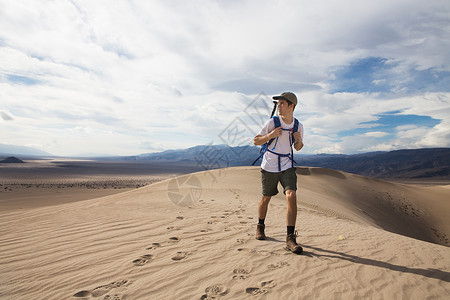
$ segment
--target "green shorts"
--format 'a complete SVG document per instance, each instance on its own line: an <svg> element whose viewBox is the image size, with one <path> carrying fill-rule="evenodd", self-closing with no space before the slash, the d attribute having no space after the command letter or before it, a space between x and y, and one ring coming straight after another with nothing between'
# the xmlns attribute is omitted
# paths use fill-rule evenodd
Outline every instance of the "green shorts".
<svg viewBox="0 0 450 300"><path fill-rule="evenodd" d="M279 181L284 189L284 195L287 190L292 190L297 191L297 181L296 168L294 167L283 171L274 173L266 171L261 168L262 180L262 194L265 196L273 196L279 193L277 188Z"/></svg>

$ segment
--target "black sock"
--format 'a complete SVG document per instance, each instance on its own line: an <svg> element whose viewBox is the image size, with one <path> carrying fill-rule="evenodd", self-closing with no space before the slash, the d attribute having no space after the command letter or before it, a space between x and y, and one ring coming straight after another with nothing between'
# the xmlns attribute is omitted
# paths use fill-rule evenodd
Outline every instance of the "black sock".
<svg viewBox="0 0 450 300"><path fill-rule="evenodd" d="M287 235L293 234L295 230L295 226L287 226Z"/></svg>
<svg viewBox="0 0 450 300"><path fill-rule="evenodd" d="M260 224L264 225L264 223L265 219L257 219L259 220L258 224Z"/></svg>

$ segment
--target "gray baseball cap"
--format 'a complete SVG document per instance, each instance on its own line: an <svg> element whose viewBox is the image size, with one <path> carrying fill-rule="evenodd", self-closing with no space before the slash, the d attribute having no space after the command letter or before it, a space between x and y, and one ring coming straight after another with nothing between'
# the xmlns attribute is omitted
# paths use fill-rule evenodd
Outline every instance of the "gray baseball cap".
<svg viewBox="0 0 450 300"><path fill-rule="evenodd" d="M283 92L281 95L277 96L273 96L273 99L276 100L285 100L290 102L294 104L295 105L297 105L297 98L295 94L291 92Z"/></svg>

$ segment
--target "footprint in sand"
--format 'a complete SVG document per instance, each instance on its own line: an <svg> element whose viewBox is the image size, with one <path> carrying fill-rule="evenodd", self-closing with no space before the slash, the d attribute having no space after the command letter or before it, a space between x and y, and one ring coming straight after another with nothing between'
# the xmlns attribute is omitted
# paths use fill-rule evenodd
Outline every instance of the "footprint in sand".
<svg viewBox="0 0 450 300"><path fill-rule="evenodd" d="M161 247L161 244L159 243L153 243L152 246L147 247L146 250L151 250Z"/></svg>
<svg viewBox="0 0 450 300"><path fill-rule="evenodd" d="M203 296L202 294L201 300L211 299L215 299L219 297L224 296L227 294L228 294L228 290L225 286L218 284L217 285L213 285L206 288L205 290L205 294Z"/></svg>
<svg viewBox="0 0 450 300"><path fill-rule="evenodd" d="M122 296L118 294L113 294L115 295L107 295L102 299L107 300L122 300Z"/></svg>
<svg viewBox="0 0 450 300"><path fill-rule="evenodd" d="M234 275L232 279L235 280L246 280L247 276L246 278L246 275Z"/></svg>
<svg viewBox="0 0 450 300"><path fill-rule="evenodd" d="M166 228L168 229L166 230L176 231L180 230L180 227L176 226L170 226Z"/></svg>
<svg viewBox="0 0 450 300"><path fill-rule="evenodd" d="M190 253L188 252L183 252L179 251L173 258L172 256L172 260L179 261L187 258Z"/></svg>
<svg viewBox="0 0 450 300"><path fill-rule="evenodd" d="M267 290L253 287L251 287L246 289L246 293L251 295L253 296L257 296L267 294L268 292Z"/></svg>
<svg viewBox="0 0 450 300"><path fill-rule="evenodd" d="M134 265L138 266L142 266L148 263L153 257L153 255L149 254L145 254L147 255L144 255L139 258L134 260L133 263Z"/></svg>
<svg viewBox="0 0 450 300"><path fill-rule="evenodd" d="M285 267L285 266L289 266L289 263L284 261L281 261L275 264L271 264L267 266L267 268L272 269L277 269Z"/></svg>
<svg viewBox="0 0 450 300"><path fill-rule="evenodd" d="M157 248L161 247L165 245L170 245L176 243L180 241L180 238L176 237L170 237L168 241L161 243L151 243L153 244L145 249L148 250L153 250Z"/></svg>
<svg viewBox="0 0 450 300"><path fill-rule="evenodd" d="M99 297L106 294L113 289L124 285L128 283L128 280L119 280L121 281L116 281L109 284L100 286L95 288L91 290L86 290L78 292L72 296L75 297L82 298L90 296L95 297ZM107 298L105 297L105 299L109 299Z"/></svg>
<svg viewBox="0 0 450 300"><path fill-rule="evenodd" d="M180 241L181 240L177 237L170 237L169 239L169 243L172 244Z"/></svg>
<svg viewBox="0 0 450 300"><path fill-rule="evenodd" d="M270 281L260 283L261 287L262 288L254 287L250 287L246 289L246 293L251 295L254 296L258 296L266 294L270 291L270 289L274 288L277 284L274 280L270 280Z"/></svg>
<svg viewBox="0 0 450 300"><path fill-rule="evenodd" d="M250 272L251 271L243 268L238 268L233 270L233 274L236 274L231 277L235 280L245 280Z"/></svg>
<svg viewBox="0 0 450 300"><path fill-rule="evenodd" d="M273 288L278 284L273 280L269 280L271 281L262 282L261 285L262 287L269 288Z"/></svg>

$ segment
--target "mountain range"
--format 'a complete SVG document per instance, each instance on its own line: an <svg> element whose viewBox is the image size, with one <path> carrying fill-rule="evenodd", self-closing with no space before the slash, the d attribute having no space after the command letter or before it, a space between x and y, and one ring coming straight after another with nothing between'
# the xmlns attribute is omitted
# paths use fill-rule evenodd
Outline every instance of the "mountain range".
<svg viewBox="0 0 450 300"><path fill-rule="evenodd" d="M18 155L27 156L42 156L40 157L53 156L50 153L30 147L5 144L0 143L0 155L3 156L20 156Z"/></svg>
<svg viewBox="0 0 450 300"><path fill-rule="evenodd" d="M450 179L450 148L425 148L421 149L410 149L385 152L372 152L348 155L343 154L293 155L297 165L328 168L375 178L402 178L406 179L417 178L431 178ZM142 154L137 156L125 157L129 160L160 161L169 164L188 164L195 165L204 170L236 166L245 166L252 165L253 161L259 156L259 148L253 146L231 147L224 145L210 145L208 146L200 146L179 150L170 150L157 153ZM255 165L259 165L262 160L258 160Z"/></svg>
<svg viewBox="0 0 450 300"><path fill-rule="evenodd" d="M294 154L296 165L328 168L375 178L395 178L408 179L421 178L450 179L450 148L424 148L420 149L409 149L384 152L371 152L359 154L320 154L314 155ZM155 162L173 168L177 166L188 166L198 171L236 166L250 166L259 156L259 147L252 146L230 147L226 145L203 145L185 149L171 150L155 153L149 153L132 156L93 158L97 160L112 161L130 161ZM0 156L33 157L51 157L51 154L33 148L0 144ZM260 165L260 159L254 165Z"/></svg>

